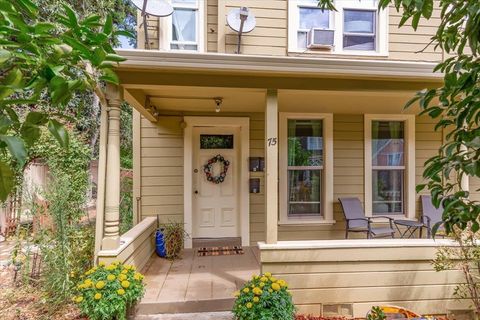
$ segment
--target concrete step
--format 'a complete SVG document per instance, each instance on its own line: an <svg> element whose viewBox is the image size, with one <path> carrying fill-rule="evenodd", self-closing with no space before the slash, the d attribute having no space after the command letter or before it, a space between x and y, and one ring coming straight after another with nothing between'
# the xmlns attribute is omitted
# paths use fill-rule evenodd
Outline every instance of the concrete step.
<svg viewBox="0 0 480 320"><path fill-rule="evenodd" d="M192 313L211 312L228 311L232 310L234 302L234 298L224 298L220 299L194 300L165 302L149 301L142 301L137 307L136 314L139 315L174 314L183 313Z"/></svg>
<svg viewBox="0 0 480 320"><path fill-rule="evenodd" d="M199 320L232 320L234 315L230 312L206 312L204 313L193 313L171 314L147 315L138 315L134 317L134 320L186 320L190 319Z"/></svg>

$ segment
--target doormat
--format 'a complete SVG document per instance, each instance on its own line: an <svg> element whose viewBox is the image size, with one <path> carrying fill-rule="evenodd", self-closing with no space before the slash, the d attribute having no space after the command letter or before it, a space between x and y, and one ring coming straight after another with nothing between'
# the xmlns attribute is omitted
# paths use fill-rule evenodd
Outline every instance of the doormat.
<svg viewBox="0 0 480 320"><path fill-rule="evenodd" d="M237 255L244 254L243 248L240 246L225 246L221 247L206 247L198 248L198 256L211 256L230 255Z"/></svg>

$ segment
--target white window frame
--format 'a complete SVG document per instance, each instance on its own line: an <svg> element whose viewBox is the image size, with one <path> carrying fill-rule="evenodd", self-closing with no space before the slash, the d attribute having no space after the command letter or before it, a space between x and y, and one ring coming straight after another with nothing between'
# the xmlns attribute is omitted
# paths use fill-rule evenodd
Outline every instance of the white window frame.
<svg viewBox="0 0 480 320"><path fill-rule="evenodd" d="M315 224L334 224L333 213L333 114L313 113L281 113L279 115L279 186L280 190L279 195L280 202L279 205L280 211L279 220L279 224L290 225ZM321 197L322 201L321 216L317 217L306 216L293 218L288 216L288 119L307 120L323 120L323 162L322 193Z"/></svg>
<svg viewBox="0 0 480 320"><path fill-rule="evenodd" d="M171 49L171 44L175 42L172 39L172 15L167 17L163 17L159 18L160 22L159 35L160 50L170 51L175 52L204 52L205 48L205 40L206 38L204 34L205 30L205 11L206 1L198 0L193 4L189 3L173 3L173 0L167 0L174 8L187 9L191 9L196 10L196 20L197 24L196 29L196 42L186 42L183 44L190 45L197 45L197 50Z"/></svg>
<svg viewBox="0 0 480 320"><path fill-rule="evenodd" d="M315 0L288 0L288 51L292 53L330 54L366 56L388 56L388 35L389 25L388 21L389 17L388 12L388 8L378 12L378 2L373 6L360 0L343 0L335 1L336 12L331 12L330 21L330 28L334 30L334 46L331 51L325 50L298 48L297 33L299 30L299 7L316 7L318 2ZM370 51L364 50L343 50L344 10L364 10L377 11L375 25L376 29L375 40L375 50Z"/></svg>
<svg viewBox="0 0 480 320"><path fill-rule="evenodd" d="M373 169L372 162L372 121L400 121L404 122L404 139L405 143L404 148L404 167L405 173L404 180L404 215L396 215L382 214L382 215L391 217L395 219L408 219L415 220L416 215L415 202L416 195L415 188L415 115L406 114L404 115L380 114L364 114L364 156L365 162L364 166L365 170L364 174L365 176L365 197L364 201L365 205L365 213L367 217L373 217L373 202L372 173Z"/></svg>

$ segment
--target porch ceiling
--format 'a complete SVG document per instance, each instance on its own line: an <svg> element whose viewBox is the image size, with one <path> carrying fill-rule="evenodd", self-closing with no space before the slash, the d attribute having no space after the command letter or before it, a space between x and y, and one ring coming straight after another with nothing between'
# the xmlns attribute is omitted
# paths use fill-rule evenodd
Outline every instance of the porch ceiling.
<svg viewBox="0 0 480 320"><path fill-rule="evenodd" d="M442 81L442 75L431 72L433 65L428 63L411 63L374 60L318 59L266 57L216 54L175 54L140 50L119 52L130 59L120 65L117 70L125 95L125 99L151 121L155 122L161 112L210 112L215 110L214 97L223 97L222 112L263 112L265 104L265 93L267 88L278 89L279 111L353 113L396 113L403 112L403 105L415 92L424 88L438 87Z"/></svg>
<svg viewBox="0 0 480 320"><path fill-rule="evenodd" d="M239 113L264 112L265 104L265 89L182 86L157 86L151 87L147 86L143 89L125 89L126 100L143 113L155 114L157 116L168 113L203 113L214 112L216 106L214 98L218 97L222 98L221 113ZM279 112L313 112L343 114L370 113L405 113L404 104L413 96L415 91L350 91L320 90L315 91L309 90L278 90ZM417 107L405 111L409 113L418 112ZM156 120L148 118L152 121Z"/></svg>

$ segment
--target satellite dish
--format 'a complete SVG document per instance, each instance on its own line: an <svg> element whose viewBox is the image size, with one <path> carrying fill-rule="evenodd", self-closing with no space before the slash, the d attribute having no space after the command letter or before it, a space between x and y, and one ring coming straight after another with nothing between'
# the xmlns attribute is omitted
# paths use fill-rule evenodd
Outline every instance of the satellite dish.
<svg viewBox="0 0 480 320"><path fill-rule="evenodd" d="M248 7L242 7L238 9L232 9L227 16L227 23L229 27L238 33L238 40L237 49L236 53L239 54L241 45L241 38L242 34L250 32L255 28L256 24L256 20L254 14L250 13Z"/></svg>
<svg viewBox="0 0 480 320"><path fill-rule="evenodd" d="M227 22L230 28L237 32L246 33L251 32L255 28L256 24L256 20L254 14L250 13L248 7L242 7L237 9L232 9L229 13L227 17Z"/></svg>
<svg viewBox="0 0 480 320"><path fill-rule="evenodd" d="M159 17L163 17L171 15L173 12L173 7L168 3L164 0L130 0L138 9L142 10L142 14L146 14Z"/></svg>

